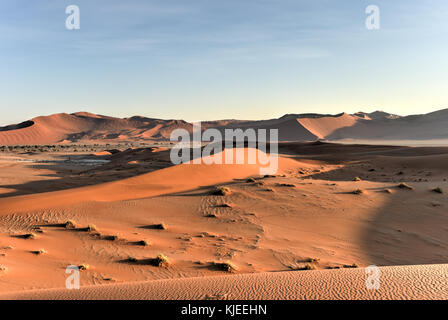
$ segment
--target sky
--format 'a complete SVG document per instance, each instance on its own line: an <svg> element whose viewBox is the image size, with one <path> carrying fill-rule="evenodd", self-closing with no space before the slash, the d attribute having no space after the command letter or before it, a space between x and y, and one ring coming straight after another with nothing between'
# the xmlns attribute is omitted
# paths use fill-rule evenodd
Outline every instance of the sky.
<svg viewBox="0 0 448 320"><path fill-rule="evenodd" d="M35 0L0 0L0 125L16 123L41 115L82 111L121 117L136 115L168 119L184 119L190 121L234 118L241 119L265 119L279 117L287 113L332 113L382 110L401 115L426 113L448 107L448 1L444 0L219 0ZM368 30L365 25L367 5L376 4L380 10L380 30ZM66 8L76 4L80 10L80 30L66 29Z"/></svg>

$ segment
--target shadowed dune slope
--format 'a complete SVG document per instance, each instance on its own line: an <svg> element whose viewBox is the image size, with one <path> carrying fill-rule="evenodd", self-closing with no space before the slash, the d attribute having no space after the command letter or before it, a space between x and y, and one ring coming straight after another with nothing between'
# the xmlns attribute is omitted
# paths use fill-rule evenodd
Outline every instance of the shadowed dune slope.
<svg viewBox="0 0 448 320"><path fill-rule="evenodd" d="M0 299L73 299L77 300L90 299L136 299L159 300L220 299L242 300L273 299L429 299L448 299L448 265L420 265L418 266L404 266L380 267L380 285L379 290L368 290L366 284L368 276L365 269L354 269L266 273L194 278L161 280L142 282L83 287L79 290L56 289L11 293L0 295Z"/></svg>

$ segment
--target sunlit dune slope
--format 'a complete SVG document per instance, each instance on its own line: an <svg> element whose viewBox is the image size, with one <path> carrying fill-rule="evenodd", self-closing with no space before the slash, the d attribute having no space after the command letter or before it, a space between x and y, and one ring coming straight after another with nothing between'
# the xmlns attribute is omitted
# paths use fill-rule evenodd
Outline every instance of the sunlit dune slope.
<svg viewBox="0 0 448 320"><path fill-rule="evenodd" d="M379 285L379 290L368 289L366 285L369 276L364 269L356 269L267 273L181 279L175 279L85 287L78 290L56 289L11 293L0 295L0 299L75 299L79 300L88 299L137 299L160 300L219 299L252 300L265 299L269 300L284 299L322 299L326 300L355 299L448 299L448 265L420 265L418 266L407 266L385 267L380 268Z"/></svg>
<svg viewBox="0 0 448 320"><path fill-rule="evenodd" d="M206 186L214 185L259 174L261 168L268 168L261 163L248 164L248 149L245 149L245 164L195 164L187 163L163 169L123 180L92 186L69 190L0 199L0 214L4 214L55 207L72 205L76 203L92 201L105 201L109 202L150 197L190 190ZM301 164L293 159L278 157L278 167L280 171L289 168L295 168ZM224 158L235 149L229 149L205 159ZM252 149L258 158L261 151ZM236 157L236 151L232 154Z"/></svg>

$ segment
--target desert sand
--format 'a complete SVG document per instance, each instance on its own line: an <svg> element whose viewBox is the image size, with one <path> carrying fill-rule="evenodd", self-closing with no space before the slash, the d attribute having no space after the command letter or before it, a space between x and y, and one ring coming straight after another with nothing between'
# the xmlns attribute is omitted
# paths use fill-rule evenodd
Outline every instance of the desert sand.
<svg viewBox="0 0 448 320"><path fill-rule="evenodd" d="M11 127L0 133L3 143L23 144L1 148L0 153L0 298L47 299L365 299L446 299L446 264L448 260L447 197L443 190L448 190L448 148L343 144L316 142L284 142L279 145L279 171L274 175L259 175L260 164L209 165L173 164L169 161L170 143L133 145L123 142L107 145L99 143L103 136L91 143L76 145L67 139L67 127L80 133L90 121L106 124L116 121L125 127L140 119L126 120L80 113L73 115L59 115L57 123L64 121L60 128L47 135L39 131L44 120L34 121L34 125ZM341 128L351 128L369 115L354 115L298 117L292 114L278 121L301 125L310 136L325 137ZM81 291L65 290L66 269L68 265L87 266L81 273ZM379 291L366 290L364 266L381 266L381 286ZM369 121L396 121L400 118L375 114ZM160 253L168 257L168 263L161 265L153 262ZM292 138L300 127L292 126L284 134ZM226 187L229 193L217 194L216 187ZM37 144L50 142L56 145L31 146L31 139ZM236 125L231 121L222 121L223 126ZM274 120L262 126L276 126Z"/></svg>
<svg viewBox="0 0 448 320"><path fill-rule="evenodd" d="M313 271L265 273L180 279L158 280L97 286L84 287L79 290L58 289L38 290L0 294L0 299L14 299L67 300L71 299L82 300L108 299L133 300L145 299L152 300L257 300L336 300L340 299L357 300L383 300L387 299L402 300L422 299L443 300L447 298L448 282L448 265L422 265L418 266L407 266L385 267L380 268L382 282L379 290L368 290L365 283L365 269L326 270L317 272Z"/></svg>

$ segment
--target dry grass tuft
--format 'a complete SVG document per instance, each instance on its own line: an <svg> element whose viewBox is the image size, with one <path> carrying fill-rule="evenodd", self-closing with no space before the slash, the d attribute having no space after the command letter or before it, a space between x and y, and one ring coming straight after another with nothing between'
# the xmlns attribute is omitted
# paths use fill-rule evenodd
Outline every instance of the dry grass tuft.
<svg viewBox="0 0 448 320"><path fill-rule="evenodd" d="M310 263L306 263L304 267L303 266L302 270L317 270L317 267L314 265Z"/></svg>
<svg viewBox="0 0 448 320"><path fill-rule="evenodd" d="M107 235L101 238L104 240L113 241L117 241L119 240L119 236L117 235Z"/></svg>
<svg viewBox="0 0 448 320"><path fill-rule="evenodd" d="M136 244L140 246L150 246L151 244L149 240L139 240L141 241L137 241Z"/></svg>
<svg viewBox="0 0 448 320"><path fill-rule="evenodd" d="M90 265L86 264L82 264L78 266L79 270L81 271L85 271L89 269L90 269Z"/></svg>
<svg viewBox="0 0 448 320"><path fill-rule="evenodd" d="M86 229L89 233L90 232L98 231L97 227L95 227L97 226L93 224L89 224Z"/></svg>
<svg viewBox="0 0 448 320"><path fill-rule="evenodd" d="M25 234L21 236L20 237L24 239L34 239L38 236L35 233L31 232L32 233Z"/></svg>
<svg viewBox="0 0 448 320"><path fill-rule="evenodd" d="M67 229L74 229L76 228L76 224L73 220L69 220L64 223L64 227Z"/></svg>
<svg viewBox="0 0 448 320"><path fill-rule="evenodd" d="M237 268L232 262L228 261L225 261L221 262L213 262L211 263L213 268L218 269L216 270L232 273L238 270L237 269Z"/></svg>
<svg viewBox="0 0 448 320"><path fill-rule="evenodd" d="M358 182L358 181L362 181L363 180L359 177L355 177L353 180L353 181Z"/></svg>
<svg viewBox="0 0 448 320"><path fill-rule="evenodd" d="M282 187L288 187L292 188L296 187L296 185L287 183L278 183L277 186Z"/></svg>
<svg viewBox="0 0 448 320"><path fill-rule="evenodd" d="M170 264L169 258L163 254L161 253L157 255L157 256L154 260L155 265L159 267L165 267L165 268L169 266Z"/></svg>
<svg viewBox="0 0 448 320"><path fill-rule="evenodd" d="M38 249L40 250L32 251L30 252L34 254L37 255L41 255L47 253L46 250L42 249Z"/></svg>
<svg viewBox="0 0 448 320"><path fill-rule="evenodd" d="M356 195L360 195L366 192L362 189L357 189L352 192L352 193Z"/></svg>
<svg viewBox="0 0 448 320"><path fill-rule="evenodd" d="M222 186L218 186L220 187L216 187L213 193L215 195L223 196L227 196L231 194L232 193L230 188Z"/></svg>
<svg viewBox="0 0 448 320"><path fill-rule="evenodd" d="M166 224L162 222L162 223L152 225L153 230L154 229L161 230L167 230L168 228Z"/></svg>
<svg viewBox="0 0 448 320"><path fill-rule="evenodd" d="M431 190L436 193L443 194L444 192L442 188L438 187L434 189Z"/></svg>
<svg viewBox="0 0 448 320"><path fill-rule="evenodd" d="M141 226L139 228L155 230L167 230L168 228L168 226L163 222L154 224L149 225Z"/></svg>

